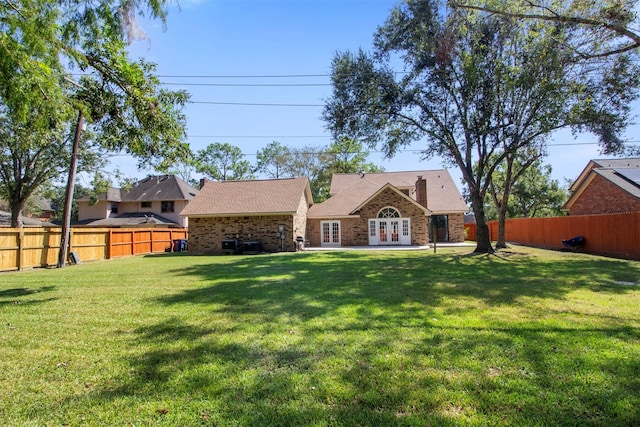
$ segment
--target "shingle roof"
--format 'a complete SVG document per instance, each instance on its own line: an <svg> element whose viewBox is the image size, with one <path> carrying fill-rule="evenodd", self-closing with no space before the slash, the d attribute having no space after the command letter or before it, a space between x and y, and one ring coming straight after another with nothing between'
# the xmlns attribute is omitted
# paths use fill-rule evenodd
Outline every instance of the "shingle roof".
<svg viewBox="0 0 640 427"><path fill-rule="evenodd" d="M309 209L308 217L337 217L348 216L352 214L354 209L376 193L382 186L368 179L359 179L358 181L352 182L350 186L321 203L315 204Z"/></svg>
<svg viewBox="0 0 640 427"><path fill-rule="evenodd" d="M24 216L22 218L23 226L28 227L57 227L54 223L42 221L36 218L32 218ZM0 226L7 226L7 227L11 225L11 213L3 211L0 211Z"/></svg>
<svg viewBox="0 0 640 427"><path fill-rule="evenodd" d="M354 174L333 174L330 192L333 196L321 204L313 207L313 216L317 215L322 212L328 215L335 204L335 215L339 215L346 210L350 212L383 186L388 183L399 189L414 189L416 181L420 175L427 181L427 207L432 213L465 212L469 209L447 170L430 170L428 171L413 171ZM354 185L361 181L366 181L368 185L360 187ZM329 203L333 198L340 196L338 200ZM328 202L328 206L320 206ZM375 186L376 190L371 191ZM410 196L415 199L415 195Z"/></svg>
<svg viewBox="0 0 640 427"><path fill-rule="evenodd" d="M640 158L623 158L621 159L599 159L591 160L600 168L608 168L612 169L625 168L640 168Z"/></svg>
<svg viewBox="0 0 640 427"><path fill-rule="evenodd" d="M110 188L107 193L99 196L100 200L119 202L154 201L179 200L191 200L199 191L174 175L161 175L159 176L150 176L135 183L131 189L126 190L115 188ZM89 195L80 199L84 201L89 200Z"/></svg>
<svg viewBox="0 0 640 427"><path fill-rule="evenodd" d="M623 170L623 168L618 168L614 170L612 169L594 169L593 171L598 174L602 176L622 189L626 191L635 197L640 198L640 186L631 182L619 173L618 172L619 170Z"/></svg>
<svg viewBox="0 0 640 427"><path fill-rule="evenodd" d="M129 190L125 192L122 197L122 201L141 201L164 200L192 200L199 191L174 175L164 175L162 176L151 176L139 181Z"/></svg>
<svg viewBox="0 0 640 427"><path fill-rule="evenodd" d="M117 216L103 219L83 221L73 225L82 225L96 227L117 227L136 226L146 224L155 224L169 227L174 226L179 227L180 225L160 215L149 212L138 212L134 213L124 213Z"/></svg>
<svg viewBox="0 0 640 427"><path fill-rule="evenodd" d="M309 204L313 203L308 178L283 179L215 182L207 181L198 194L182 211L179 215L188 217L201 216L227 216L293 213L299 209L301 199L305 194Z"/></svg>

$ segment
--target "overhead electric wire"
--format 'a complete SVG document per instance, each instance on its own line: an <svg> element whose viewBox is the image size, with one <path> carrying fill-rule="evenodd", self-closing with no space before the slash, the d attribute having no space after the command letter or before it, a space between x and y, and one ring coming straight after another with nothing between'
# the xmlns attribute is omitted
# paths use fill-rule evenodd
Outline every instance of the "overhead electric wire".
<svg viewBox="0 0 640 427"><path fill-rule="evenodd" d="M281 84L244 84L222 83L192 83L170 82L162 82L161 84L165 85L186 86L197 86L220 87L311 87L332 86L328 83L310 83L288 84L285 83Z"/></svg>
<svg viewBox="0 0 640 427"><path fill-rule="evenodd" d="M158 75L155 77L162 78L228 78L226 79L233 78L299 78L322 77L330 77L332 74L284 74L282 75Z"/></svg>
<svg viewBox="0 0 640 427"><path fill-rule="evenodd" d="M548 144L549 147L573 145L598 145L597 141L592 143L570 143ZM354 152L350 152L346 154L384 154L384 150L366 150L368 151ZM422 153L425 149L403 149L401 150L397 150L397 153ZM339 152L333 152L323 151L321 152L304 152L303 154L315 155L331 153L336 154L343 154ZM287 136L250 136L248 138L284 138ZM125 153L118 154L113 154L107 157L129 157L132 155ZM187 136L191 137L229 138L231 136ZM242 153L242 156L257 156L258 153ZM305 136L305 138L320 138L321 136ZM330 136L322 136L323 137L330 138Z"/></svg>
<svg viewBox="0 0 640 427"><path fill-rule="evenodd" d="M222 105L239 106L255 106L278 107L324 107L324 104L304 104L282 103L259 103L237 102L229 102L207 101L189 101L189 103L194 104Z"/></svg>

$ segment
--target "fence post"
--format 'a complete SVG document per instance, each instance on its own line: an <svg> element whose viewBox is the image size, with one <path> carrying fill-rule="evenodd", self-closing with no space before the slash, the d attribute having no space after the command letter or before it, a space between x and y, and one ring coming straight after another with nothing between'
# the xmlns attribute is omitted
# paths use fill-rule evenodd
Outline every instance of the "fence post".
<svg viewBox="0 0 640 427"><path fill-rule="evenodd" d="M23 254L24 238L24 229L23 227L19 229L18 238L18 249L17 266L19 271L22 270L23 266L23 260L24 252Z"/></svg>
<svg viewBox="0 0 640 427"><path fill-rule="evenodd" d="M111 227L108 231L106 244L107 246L107 259L111 259L112 257L112 231Z"/></svg>
<svg viewBox="0 0 640 427"><path fill-rule="evenodd" d="M68 246L68 251L66 255L65 253L65 256L71 253L74 249L74 244L73 239L74 241L74 235L73 228L71 227L69 227L68 235L69 239Z"/></svg>

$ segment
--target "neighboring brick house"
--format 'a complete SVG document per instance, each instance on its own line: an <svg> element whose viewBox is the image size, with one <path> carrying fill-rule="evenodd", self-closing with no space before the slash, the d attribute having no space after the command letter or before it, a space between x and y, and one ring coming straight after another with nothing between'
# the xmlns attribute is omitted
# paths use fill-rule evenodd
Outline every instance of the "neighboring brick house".
<svg viewBox="0 0 640 427"><path fill-rule="evenodd" d="M162 175L160 176L150 176L137 182L128 190L116 188L111 188L96 199L85 197L78 200L78 222L82 225L105 227L188 227L188 219L180 216L180 211L197 195L199 191L174 175Z"/></svg>
<svg viewBox="0 0 640 427"><path fill-rule="evenodd" d="M309 211L307 224L307 236L311 246L367 246L390 245L426 245L433 240L431 224L436 225L437 241L458 242L464 241L464 214L469 209L446 169L445 170L395 172L358 174L333 174L330 191L331 197L324 202L312 206Z"/></svg>
<svg viewBox="0 0 640 427"><path fill-rule="evenodd" d="M563 209L569 211L569 215L582 215L636 212L640 211L640 159L605 159L603 160L591 160L570 188L572 194Z"/></svg>
<svg viewBox="0 0 640 427"><path fill-rule="evenodd" d="M223 249L222 243L226 240L237 240L241 242L259 242L264 250L269 252L286 251L296 251L296 237L305 238L307 216L307 212L313 201L308 179L304 178L214 182L205 180L198 194L180 214L189 218L189 251L193 253L221 253Z"/></svg>

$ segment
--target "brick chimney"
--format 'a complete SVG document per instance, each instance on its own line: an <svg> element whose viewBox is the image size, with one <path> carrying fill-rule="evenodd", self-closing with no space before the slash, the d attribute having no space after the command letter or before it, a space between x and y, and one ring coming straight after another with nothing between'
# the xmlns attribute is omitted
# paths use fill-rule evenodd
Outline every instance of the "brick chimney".
<svg viewBox="0 0 640 427"><path fill-rule="evenodd" d="M201 178L200 180L199 189L202 189L207 181L207 179L205 178Z"/></svg>
<svg viewBox="0 0 640 427"><path fill-rule="evenodd" d="M427 181L422 176L418 176L415 185L416 200L421 206L427 207Z"/></svg>

